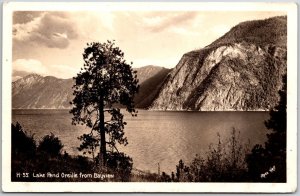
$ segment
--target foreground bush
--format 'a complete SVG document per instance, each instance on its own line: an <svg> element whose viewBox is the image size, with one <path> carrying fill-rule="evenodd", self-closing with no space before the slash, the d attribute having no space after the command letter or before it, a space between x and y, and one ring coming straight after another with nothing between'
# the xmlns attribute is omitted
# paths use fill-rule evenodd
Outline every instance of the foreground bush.
<svg viewBox="0 0 300 196"><path fill-rule="evenodd" d="M68 153L62 154L61 153L63 146L59 138L52 134L44 136L37 146L32 134L30 136L22 127L18 122L14 125L13 123L11 126L12 139L11 164L11 177L12 181L77 181L80 179L64 178L57 178L53 177L49 178L40 178L34 177L34 175L50 173L55 174L59 173L86 172L92 171L93 165L91 161L84 157L79 156L77 157L72 157L67 154ZM93 181L90 179L85 179L85 181Z"/></svg>
<svg viewBox="0 0 300 196"><path fill-rule="evenodd" d="M131 158L123 153L108 153L107 168L102 168L94 160L83 156L69 156L66 152L62 154L63 145L59 138L52 134L44 136L37 147L35 140L33 139L33 135L29 136L19 123L16 123L16 125L12 124L12 148L11 171L11 177L12 181L25 181L32 182L36 181L39 182L46 181L44 182L53 181L84 181L130 181L133 162ZM62 174L77 174L77 177L63 177ZM34 177L40 174L45 174L47 177ZM80 178L79 174L83 174Z"/></svg>
<svg viewBox="0 0 300 196"><path fill-rule="evenodd" d="M52 133L49 135L44 136L42 140L40 142L38 147L38 151L46 153L52 156L56 156L60 155L62 150L63 146L61 142L58 137L54 137L56 136Z"/></svg>
<svg viewBox="0 0 300 196"><path fill-rule="evenodd" d="M176 167L176 174L172 174L171 180L178 182L239 182L248 180L247 173L247 165L245 161L245 157L248 151L248 146L241 144L240 140L239 135L234 128L231 133L231 137L226 141L222 142L219 133L218 136L218 143L214 145L211 144L208 151L205 156L196 155L196 156L189 165L185 165L181 159Z"/></svg>
<svg viewBox="0 0 300 196"><path fill-rule="evenodd" d="M109 168L113 173L115 176L116 180L121 181L129 181L132 169L133 163L132 158L128 156L123 153L119 153L116 152L108 154L108 157L107 164Z"/></svg>
<svg viewBox="0 0 300 196"><path fill-rule="evenodd" d="M34 139L33 140L33 135L29 135L22 127L17 121L15 126L13 123L11 126L11 136L12 144L11 142L12 158L13 158L17 156L21 156L32 157L35 155L36 149L36 143Z"/></svg>

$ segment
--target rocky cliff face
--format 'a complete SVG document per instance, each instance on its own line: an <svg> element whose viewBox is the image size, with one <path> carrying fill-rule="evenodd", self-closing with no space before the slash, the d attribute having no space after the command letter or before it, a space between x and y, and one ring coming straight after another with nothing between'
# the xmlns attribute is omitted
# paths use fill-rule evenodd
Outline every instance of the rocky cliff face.
<svg viewBox="0 0 300 196"><path fill-rule="evenodd" d="M222 37L205 48L184 54L181 60L169 75L152 105L150 109L159 110L189 110L212 111L223 111L238 110L242 111L257 110L268 110L277 104L279 98L278 92L282 84L282 75L286 73L286 17L276 17L265 20L245 22L235 27Z"/></svg>

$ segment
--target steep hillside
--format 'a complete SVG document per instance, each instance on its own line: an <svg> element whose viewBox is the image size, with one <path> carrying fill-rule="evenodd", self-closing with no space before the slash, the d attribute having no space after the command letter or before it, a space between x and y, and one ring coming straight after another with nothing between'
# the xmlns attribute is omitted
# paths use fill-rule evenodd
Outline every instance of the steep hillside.
<svg viewBox="0 0 300 196"><path fill-rule="evenodd" d="M150 109L159 110L197 110L206 111L239 110L243 111L252 110L268 110L274 106L278 100L278 91L281 87L281 81L282 75L286 73L286 58L287 54L286 47L286 17L276 17L264 20L244 22L234 27L226 34L205 48L186 53L170 74L152 105Z"/></svg>
<svg viewBox="0 0 300 196"><path fill-rule="evenodd" d="M171 69L162 68L160 71L140 84L140 88L139 92L136 96L135 99L136 107L139 108L148 108L152 103L154 99L157 95L160 89L171 70Z"/></svg>
<svg viewBox="0 0 300 196"><path fill-rule="evenodd" d="M151 65L147 65L149 66L146 66L138 68L134 68L133 70L137 71L137 76L139 80L139 84L142 84L144 81L157 74L165 68L163 67L155 66Z"/></svg>

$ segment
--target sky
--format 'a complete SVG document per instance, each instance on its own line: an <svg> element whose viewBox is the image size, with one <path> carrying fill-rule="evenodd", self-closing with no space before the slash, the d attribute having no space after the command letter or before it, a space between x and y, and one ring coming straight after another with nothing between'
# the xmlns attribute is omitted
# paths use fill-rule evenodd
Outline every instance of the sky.
<svg viewBox="0 0 300 196"><path fill-rule="evenodd" d="M29 73L36 73L45 76L49 75L61 78L70 78L76 75L83 66L82 53L88 42L104 42L107 40L115 40L116 45L123 51L127 62L133 62L133 67L140 67L148 65L153 65L171 68L175 67L184 53L207 46L212 42L227 32L233 27L239 23L244 21L262 19L286 14L281 12L244 12L233 11L229 12L215 11L151 11L143 11L86 12L70 11L68 12L18 11L13 13L13 81Z"/></svg>

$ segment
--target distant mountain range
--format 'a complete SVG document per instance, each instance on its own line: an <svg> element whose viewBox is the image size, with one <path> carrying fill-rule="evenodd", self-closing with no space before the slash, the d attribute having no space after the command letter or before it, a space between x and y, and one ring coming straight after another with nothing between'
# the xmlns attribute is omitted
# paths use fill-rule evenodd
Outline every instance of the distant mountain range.
<svg viewBox="0 0 300 196"><path fill-rule="evenodd" d="M31 108L35 109L36 108L58 108L56 109L71 108L69 103L72 99L73 95L72 94L72 89L73 83L72 79L59 79L55 77L49 76L44 77L37 74L31 74L24 77L13 82L12 87L12 107L15 108L29 109Z"/></svg>
<svg viewBox="0 0 300 196"><path fill-rule="evenodd" d="M71 105L69 103L73 98L72 92L73 80L71 79L60 79L52 76L48 76L44 77L40 75L36 74L30 74L16 80L12 84L12 108L28 109L45 108L60 109L64 109L71 108ZM171 70L162 67L154 66L146 66L139 68L135 68L139 79L140 87L140 92L136 95L135 99L136 107L141 108L148 108L151 104L157 93L159 88L162 84L166 76Z"/></svg>
<svg viewBox="0 0 300 196"><path fill-rule="evenodd" d="M257 110L268 110L276 105L279 99L278 92L282 86L282 77L287 71L287 16L281 16L263 20L249 21L241 23L234 27L223 36L204 48L185 53L175 68L171 69L154 66L148 66L136 69L140 85L140 90L135 99L136 107L141 108L149 108L153 110L185 110L218 111L238 110L242 111ZM69 103L72 99L72 79L60 79L49 76L45 77L35 74L30 74L14 81L12 85L12 108L71 108Z"/></svg>

